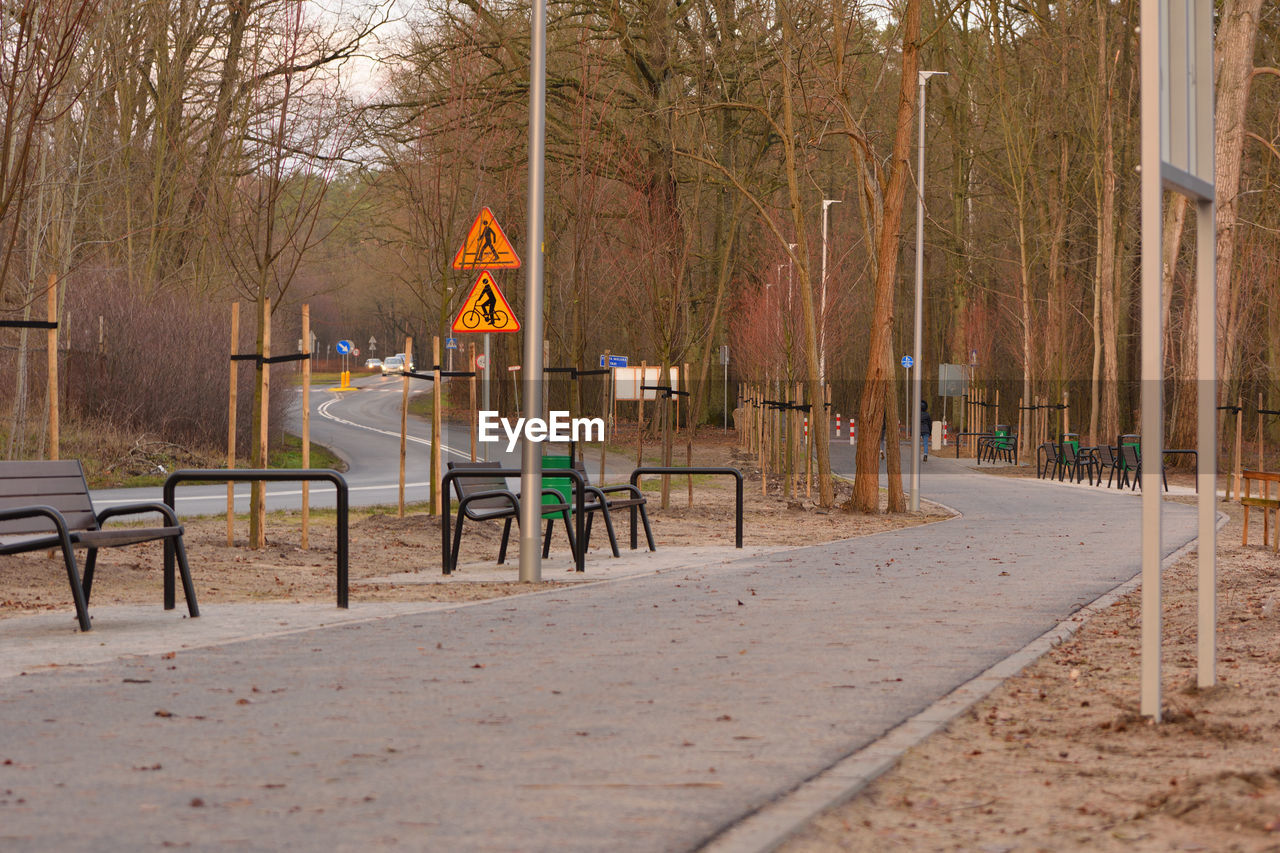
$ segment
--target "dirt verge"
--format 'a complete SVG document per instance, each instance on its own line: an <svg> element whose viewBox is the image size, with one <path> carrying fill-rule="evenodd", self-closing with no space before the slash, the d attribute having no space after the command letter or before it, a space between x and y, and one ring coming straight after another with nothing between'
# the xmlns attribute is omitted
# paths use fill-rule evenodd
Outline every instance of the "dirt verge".
<svg viewBox="0 0 1280 853"><path fill-rule="evenodd" d="M1165 720L1157 726L1139 715L1140 590L1128 595L1085 624L1073 638L1054 649L940 733L907 753L896 767L847 804L823 815L781 849L794 853L843 850L980 851L1280 851L1280 567L1280 555L1261 545L1259 519L1252 518L1250 546L1242 547L1239 505L1220 503L1232 519L1218 534L1218 686L1203 691L1196 688L1196 555L1193 551L1164 575L1163 683Z"/></svg>

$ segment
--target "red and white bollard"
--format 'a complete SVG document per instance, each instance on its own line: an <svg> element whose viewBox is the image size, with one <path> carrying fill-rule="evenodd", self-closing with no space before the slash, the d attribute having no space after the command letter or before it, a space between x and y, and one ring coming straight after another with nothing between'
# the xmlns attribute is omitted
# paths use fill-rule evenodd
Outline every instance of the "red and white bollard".
<svg viewBox="0 0 1280 853"><path fill-rule="evenodd" d="M835 435L837 439L841 437L841 416L838 412L835 417L836 421L836 431Z"/></svg>
<svg viewBox="0 0 1280 853"><path fill-rule="evenodd" d="M856 422L851 418L849 423L848 438L849 445L854 445L856 440Z"/></svg>
<svg viewBox="0 0 1280 853"><path fill-rule="evenodd" d="M943 421L942 428L942 446L950 446L950 439L949 424L945 421Z"/></svg>
<svg viewBox="0 0 1280 853"><path fill-rule="evenodd" d="M809 421L807 417L804 420L804 429L803 436L804 442L807 446L809 439Z"/></svg>

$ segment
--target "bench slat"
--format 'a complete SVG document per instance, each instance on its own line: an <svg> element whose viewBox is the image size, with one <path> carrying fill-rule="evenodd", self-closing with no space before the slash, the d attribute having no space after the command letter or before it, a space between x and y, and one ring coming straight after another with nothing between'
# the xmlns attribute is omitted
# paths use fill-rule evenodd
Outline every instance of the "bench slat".
<svg viewBox="0 0 1280 853"><path fill-rule="evenodd" d="M56 477L27 479L0 477L0 496L9 497L27 496L33 498L48 496L75 494L85 494L84 480L80 477Z"/></svg>
<svg viewBox="0 0 1280 853"><path fill-rule="evenodd" d="M96 530L98 526L81 464L78 460L0 460L0 509L11 509L36 505L51 506L63 515L70 530ZM49 518L37 517L0 522L0 535L53 532L54 528Z"/></svg>
<svg viewBox="0 0 1280 853"><path fill-rule="evenodd" d="M82 479L82 468L79 460L2 460L0 464L0 480L14 479L36 479L69 476Z"/></svg>

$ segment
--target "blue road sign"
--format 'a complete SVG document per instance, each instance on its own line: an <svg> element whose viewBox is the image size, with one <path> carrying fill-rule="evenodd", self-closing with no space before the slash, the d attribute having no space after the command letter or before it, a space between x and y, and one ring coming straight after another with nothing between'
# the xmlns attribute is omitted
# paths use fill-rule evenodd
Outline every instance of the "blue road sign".
<svg viewBox="0 0 1280 853"><path fill-rule="evenodd" d="M336 343L336 350L338 354L343 355L350 354L354 348L352 342L344 339Z"/></svg>
<svg viewBox="0 0 1280 853"><path fill-rule="evenodd" d="M912 356L908 355L904 355L901 360L902 367L909 369L913 366L914 362Z"/></svg>
<svg viewBox="0 0 1280 853"><path fill-rule="evenodd" d="M459 347L458 339L450 337L445 339L445 345L446 349L458 349Z"/></svg>
<svg viewBox="0 0 1280 853"><path fill-rule="evenodd" d="M602 368L606 367L615 368L628 366L628 356L609 355L609 356L601 355L599 365Z"/></svg>

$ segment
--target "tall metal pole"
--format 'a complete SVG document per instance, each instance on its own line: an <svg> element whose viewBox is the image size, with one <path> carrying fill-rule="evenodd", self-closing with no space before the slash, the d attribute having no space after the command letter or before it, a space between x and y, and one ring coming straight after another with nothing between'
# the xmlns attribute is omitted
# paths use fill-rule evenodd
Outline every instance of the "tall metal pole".
<svg viewBox="0 0 1280 853"><path fill-rule="evenodd" d="M484 335L484 344L483 349L485 364L483 371L483 383L482 388L483 410L491 411L490 379L491 363L491 334L487 332ZM484 442L483 453L483 461L489 461L489 442Z"/></svg>
<svg viewBox="0 0 1280 853"><path fill-rule="evenodd" d="M1215 225L1214 202L1202 200L1197 204L1197 361L1198 391L1197 448L1217 449L1216 396L1216 324ZM1198 585L1197 686L1203 690L1216 684L1216 485L1217 461L1215 452L1202 450L1197 454L1198 512Z"/></svg>
<svg viewBox="0 0 1280 853"><path fill-rule="evenodd" d="M545 154L546 0L534 0L532 7L531 38L527 240L528 257L524 331L524 350L525 418L543 418L543 396L539 386L543 379L543 203ZM522 443L519 578L520 582L539 582L541 578L540 510L541 506L541 452L538 443L526 439Z"/></svg>
<svg viewBox="0 0 1280 853"><path fill-rule="evenodd" d="M842 200L822 199L822 249L821 272L820 301L820 314L818 330L819 374L820 385L825 387L826 379L825 336L827 297L827 271L828 213L830 205L840 203Z"/></svg>
<svg viewBox="0 0 1280 853"><path fill-rule="evenodd" d="M923 290L923 258L925 139L925 106L926 84L930 77L948 73L936 71L919 71L919 112L916 234L914 332L913 363L911 377L911 400L907 414L911 424L910 511L920 511L920 480L921 446L920 422L922 362Z"/></svg>
<svg viewBox="0 0 1280 853"><path fill-rule="evenodd" d="M1163 426L1162 299L1162 210L1160 100L1160 5L1156 0L1142 0L1140 12L1140 108L1141 132L1140 155L1141 317L1143 332L1141 342L1141 472L1143 480L1141 538L1142 572L1140 713L1160 723L1161 717L1161 494Z"/></svg>

